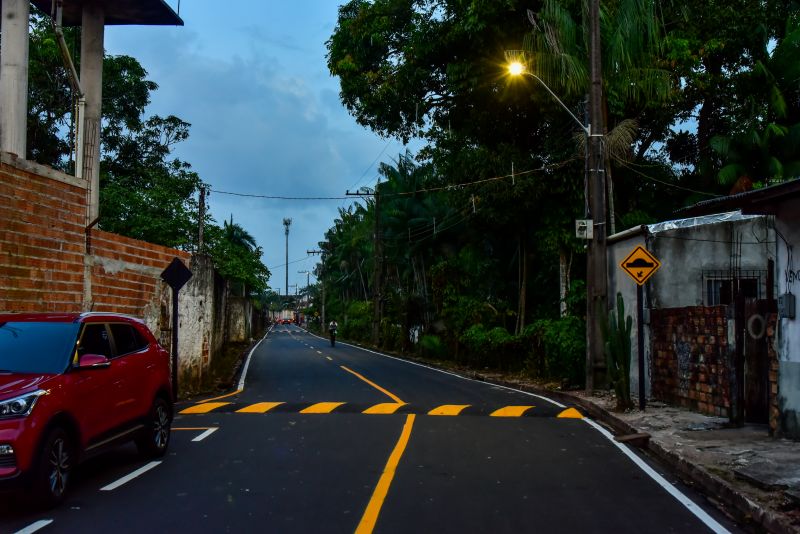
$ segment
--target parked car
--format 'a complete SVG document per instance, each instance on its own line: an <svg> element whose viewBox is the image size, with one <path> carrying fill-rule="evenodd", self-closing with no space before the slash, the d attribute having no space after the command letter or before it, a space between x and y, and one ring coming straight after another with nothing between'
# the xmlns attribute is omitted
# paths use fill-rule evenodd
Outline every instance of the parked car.
<svg viewBox="0 0 800 534"><path fill-rule="evenodd" d="M66 314L0 314L0 488L24 489L34 494L42 504L52 506L63 500L76 466L81 460L121 443L134 440L141 454L151 457L163 456L168 448L173 412L169 355L140 320L125 315L96 313Z"/></svg>

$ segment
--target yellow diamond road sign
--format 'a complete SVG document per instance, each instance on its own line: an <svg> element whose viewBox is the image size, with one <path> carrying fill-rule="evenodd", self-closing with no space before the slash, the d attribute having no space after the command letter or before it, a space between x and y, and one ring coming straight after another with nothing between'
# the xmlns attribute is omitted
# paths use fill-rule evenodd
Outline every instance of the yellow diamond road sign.
<svg viewBox="0 0 800 534"><path fill-rule="evenodd" d="M638 246L620 263L620 267L639 285L643 285L661 266L660 261L642 246Z"/></svg>

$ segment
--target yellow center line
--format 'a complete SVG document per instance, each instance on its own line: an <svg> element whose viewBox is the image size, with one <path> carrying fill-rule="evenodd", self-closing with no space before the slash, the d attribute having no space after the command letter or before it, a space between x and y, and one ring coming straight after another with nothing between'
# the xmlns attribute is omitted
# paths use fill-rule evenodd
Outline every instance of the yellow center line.
<svg viewBox="0 0 800 534"><path fill-rule="evenodd" d="M240 389L228 394L200 401L198 401L198 405L199 404L215 401L221 399L230 397L238 394L242 392L244 390Z"/></svg>
<svg viewBox="0 0 800 534"><path fill-rule="evenodd" d="M388 396L393 400L398 403L404 403L401 399L392 393L373 382L366 378L360 374L344 366L339 366L344 370L354 375L371 386Z"/></svg>
<svg viewBox="0 0 800 534"><path fill-rule="evenodd" d="M409 441L413 425L415 418L415 414L409 414L406 419L404 426L399 439L389 458L382 474L358 526L355 532L357 534L371 534L375 528L378 517L397 469L400 460Z"/></svg>

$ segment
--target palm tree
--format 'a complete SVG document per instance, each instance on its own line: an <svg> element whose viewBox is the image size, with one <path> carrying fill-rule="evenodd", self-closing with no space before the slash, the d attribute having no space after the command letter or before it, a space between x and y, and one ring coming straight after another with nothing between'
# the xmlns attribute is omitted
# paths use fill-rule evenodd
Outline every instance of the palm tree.
<svg viewBox="0 0 800 534"><path fill-rule="evenodd" d="M670 72L657 67L657 60L662 48L661 30L655 12L655 0L622 0L618 2L601 4L600 14L603 84L603 106L607 131L604 136L607 182L609 189L609 231L615 233L615 217L611 159L628 159L636 137L638 124L633 116L620 116L631 111L640 112L651 102L667 102L674 87ZM545 0L540 13L529 13L534 29L525 39L525 49L531 56L530 68L556 92L573 101L581 99L588 93L589 83L588 59L589 53L588 8L586 1L582 2L582 20L578 22L560 0ZM579 150L585 147L579 142Z"/></svg>
<svg viewBox="0 0 800 534"><path fill-rule="evenodd" d="M237 223L233 223L233 215L231 214L230 222L226 221L223 221L223 238L233 245L242 247L251 252L255 250L258 246L255 238Z"/></svg>

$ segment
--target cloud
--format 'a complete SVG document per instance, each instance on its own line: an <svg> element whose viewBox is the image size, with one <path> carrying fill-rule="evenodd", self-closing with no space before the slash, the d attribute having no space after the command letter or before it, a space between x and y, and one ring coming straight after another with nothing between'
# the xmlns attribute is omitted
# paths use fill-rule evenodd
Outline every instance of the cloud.
<svg viewBox="0 0 800 534"><path fill-rule="evenodd" d="M107 51L113 54L125 53L137 58L149 72L149 78L159 84L147 113L163 115L172 114L192 124L190 138L175 149L175 155L190 164L213 190L250 194L284 196L340 196L358 180L387 143L355 123L338 101L338 84L325 70L324 42L336 19L312 22L313 35L292 39L295 28L285 28L275 34L254 26L205 26L202 19L192 26L192 16L184 13L187 28L124 28L107 30ZM209 201L210 212L220 224L231 216L251 234L264 249L264 262L273 269L272 286L284 290L285 243L282 222L283 217L293 218L289 242L289 261L306 258L306 251L316 248L337 215L337 208L351 201L283 201L237 197L212 192ZM314 268L316 257L289 266L289 283L305 285L306 277L295 271ZM381 161L392 161L404 148L396 142L384 152ZM362 183L374 182L378 162L363 177Z"/></svg>

